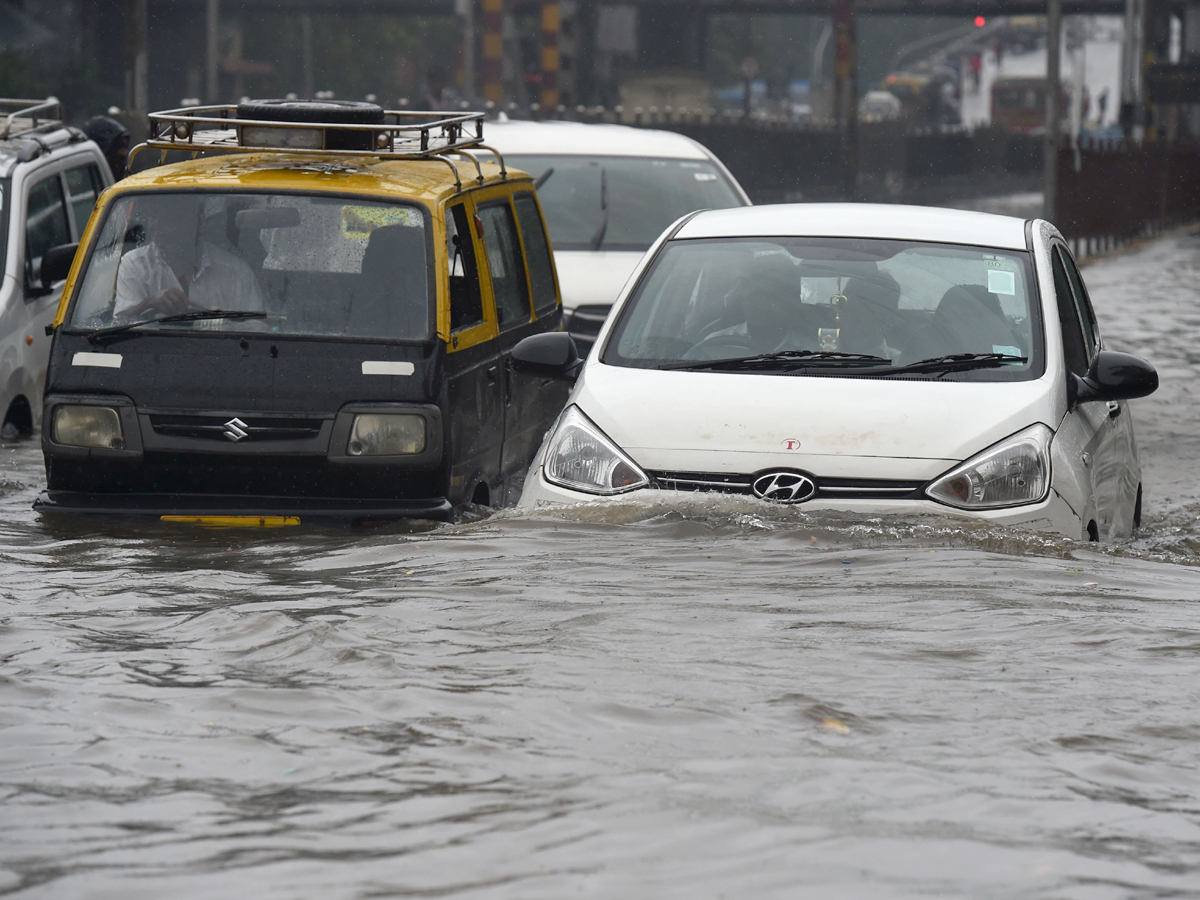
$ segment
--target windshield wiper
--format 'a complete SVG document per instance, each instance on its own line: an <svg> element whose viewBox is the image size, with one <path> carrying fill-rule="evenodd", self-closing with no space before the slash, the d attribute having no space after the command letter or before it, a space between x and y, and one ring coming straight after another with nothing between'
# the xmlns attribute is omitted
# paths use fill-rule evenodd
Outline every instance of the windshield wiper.
<svg viewBox="0 0 1200 900"><path fill-rule="evenodd" d="M890 366L892 360L876 356L832 351L779 351L779 352L742 357L710 360L701 360L664 364L656 367L665 370L744 369L756 369L822 367Z"/></svg>
<svg viewBox="0 0 1200 900"><path fill-rule="evenodd" d="M603 242L607 230L609 219L607 197L607 184L606 171L605 167L600 167L600 182L602 219L600 225L590 240L589 245L591 251L598 251Z"/></svg>
<svg viewBox="0 0 1200 900"><path fill-rule="evenodd" d="M144 320L98 329L90 333L87 338L89 342L95 344L107 338L149 325L211 319L245 319L266 317L266 312L250 311L232 311L216 309L207 309Z"/></svg>
<svg viewBox="0 0 1200 900"><path fill-rule="evenodd" d="M1028 361L1028 357L999 353L963 353L930 358L890 369L877 374L886 376L909 373L923 373L938 372L944 374L955 371L963 371L975 369L1000 367L1009 364L1022 364Z"/></svg>

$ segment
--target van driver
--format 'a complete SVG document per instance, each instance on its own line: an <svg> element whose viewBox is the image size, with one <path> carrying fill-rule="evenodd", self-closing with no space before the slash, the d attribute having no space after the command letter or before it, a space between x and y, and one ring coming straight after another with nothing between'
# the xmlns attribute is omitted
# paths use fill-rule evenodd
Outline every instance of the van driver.
<svg viewBox="0 0 1200 900"><path fill-rule="evenodd" d="M114 316L132 320L143 318L152 310L159 315L167 316L208 309L247 311L264 311L263 298L257 279L249 266L239 254L204 237L195 217L181 210L179 215L170 215L174 210L161 209L146 226L147 243L125 254L119 263L114 294Z"/></svg>

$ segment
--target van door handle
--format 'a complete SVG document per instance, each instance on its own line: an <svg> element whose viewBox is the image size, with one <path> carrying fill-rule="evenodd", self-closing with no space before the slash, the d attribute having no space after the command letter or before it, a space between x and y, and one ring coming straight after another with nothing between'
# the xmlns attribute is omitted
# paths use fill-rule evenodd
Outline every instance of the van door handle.
<svg viewBox="0 0 1200 900"><path fill-rule="evenodd" d="M1118 401L1112 400L1105 404L1110 418L1117 418L1121 413L1122 409L1120 404Z"/></svg>
<svg viewBox="0 0 1200 900"><path fill-rule="evenodd" d="M489 383L493 384L497 383L499 371L499 366L491 366L486 371L487 378Z"/></svg>

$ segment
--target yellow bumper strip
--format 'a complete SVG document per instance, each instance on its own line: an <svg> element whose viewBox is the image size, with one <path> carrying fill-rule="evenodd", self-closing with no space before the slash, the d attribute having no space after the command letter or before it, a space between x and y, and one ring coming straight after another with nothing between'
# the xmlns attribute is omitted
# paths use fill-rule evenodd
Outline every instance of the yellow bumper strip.
<svg viewBox="0 0 1200 900"><path fill-rule="evenodd" d="M164 522L191 524L213 527L263 527L270 528L300 525L300 518L295 516L200 516L178 515L164 515L159 518Z"/></svg>

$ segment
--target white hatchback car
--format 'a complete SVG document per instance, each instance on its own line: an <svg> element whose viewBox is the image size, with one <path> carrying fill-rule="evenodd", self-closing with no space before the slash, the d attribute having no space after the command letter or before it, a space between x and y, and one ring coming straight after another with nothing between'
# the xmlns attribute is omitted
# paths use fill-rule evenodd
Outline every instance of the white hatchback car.
<svg viewBox="0 0 1200 900"><path fill-rule="evenodd" d="M699 143L678 133L616 125L563 122L488 122L486 140L504 156L506 164L534 175L554 252L564 308L564 325L583 350L591 346L613 303L646 250L670 224L683 214L699 209L717 209L749 205L750 200L721 162Z"/></svg>
<svg viewBox="0 0 1200 900"><path fill-rule="evenodd" d="M1127 400L1152 393L1159 383L1153 367L1136 357L1105 350L1082 279L1062 236L1050 223L960 211L887 205L810 204L705 212L682 218L659 239L628 284L583 368L566 409L549 433L527 476L521 506L568 504L636 494L664 499L699 490L751 495L770 501L874 514L953 513L1095 540L1127 537L1141 518L1140 468ZM580 368L567 336L559 332L530 338L513 351L516 367L549 376Z"/></svg>

